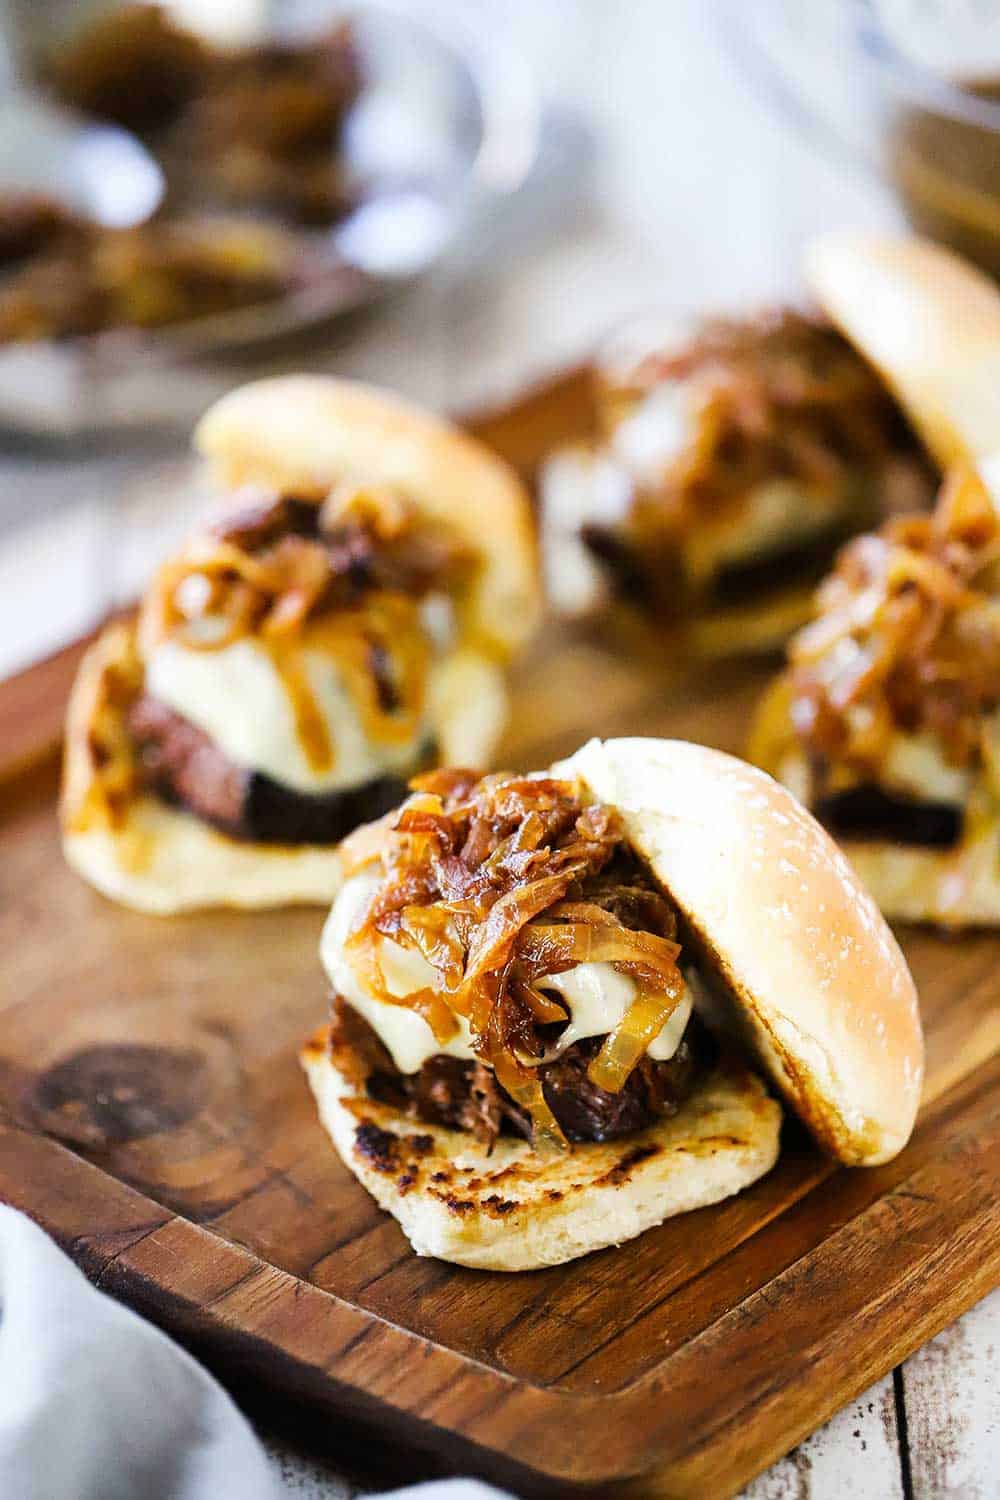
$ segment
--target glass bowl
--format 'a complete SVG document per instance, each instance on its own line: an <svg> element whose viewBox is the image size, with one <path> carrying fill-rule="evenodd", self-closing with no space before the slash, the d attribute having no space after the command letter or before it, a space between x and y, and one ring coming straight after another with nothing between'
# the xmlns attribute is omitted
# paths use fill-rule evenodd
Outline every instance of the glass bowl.
<svg viewBox="0 0 1000 1500"><path fill-rule="evenodd" d="M717 0L722 35L751 81L798 133L808 135L841 158L847 171L876 172L888 183L913 227L952 246L1000 277L1000 4L995 0L814 0L805 6L800 0Z"/></svg>
<svg viewBox="0 0 1000 1500"><path fill-rule="evenodd" d="M341 150L359 194L351 212L329 229L299 232L310 273L299 287L269 301L149 331L117 329L91 336L0 346L0 428L34 437L70 439L188 424L218 391L254 372L247 365L278 359L303 334L373 305L425 275L474 232L477 221L520 187L533 170L539 142L539 104L529 75L501 41L471 26L459 5L432 3L415 8L385 0L358 0L348 7L299 3L276 7L263 35L320 30L335 15L349 15L361 58L365 86L347 119ZM71 15L77 25L82 8L57 0L9 0L5 14L13 49L30 67Z"/></svg>

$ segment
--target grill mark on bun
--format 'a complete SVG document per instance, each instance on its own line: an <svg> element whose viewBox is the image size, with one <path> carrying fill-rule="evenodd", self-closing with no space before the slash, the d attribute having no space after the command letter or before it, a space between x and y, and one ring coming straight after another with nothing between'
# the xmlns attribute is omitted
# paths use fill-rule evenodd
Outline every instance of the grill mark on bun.
<svg viewBox="0 0 1000 1500"><path fill-rule="evenodd" d="M619 1186L627 1180L636 1166L658 1154L660 1148L652 1143L635 1148L622 1157L616 1165L596 1180L594 1186Z"/></svg>

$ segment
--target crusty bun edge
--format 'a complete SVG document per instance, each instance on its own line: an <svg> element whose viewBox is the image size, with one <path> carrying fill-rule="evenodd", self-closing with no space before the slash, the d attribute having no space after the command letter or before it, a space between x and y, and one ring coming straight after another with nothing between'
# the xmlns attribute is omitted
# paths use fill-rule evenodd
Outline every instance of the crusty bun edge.
<svg viewBox="0 0 1000 1500"><path fill-rule="evenodd" d="M560 1264L606 1246L619 1244L677 1214L715 1203L742 1190L770 1170L779 1155L781 1109L756 1076L735 1063L712 1072L672 1118L614 1143L573 1145L565 1154L542 1156L527 1142L501 1136L490 1152L467 1133L423 1124L357 1093L329 1053L325 1028L302 1050L301 1059L317 1102L320 1118L343 1162L383 1208L395 1216L416 1253L476 1268L512 1272Z"/></svg>
<svg viewBox="0 0 1000 1500"><path fill-rule="evenodd" d="M158 916L213 907L259 909L301 904L330 905L343 882L335 847L279 846L239 841L225 837L195 817L168 806L151 796L141 796L132 803L122 823L112 829L96 827L80 831L63 831L63 850L68 863L102 894L133 909Z"/></svg>
<svg viewBox="0 0 1000 1500"><path fill-rule="evenodd" d="M530 501L515 472L495 454L456 427L389 392L371 386L323 376L297 375L261 380L239 387L214 404L197 425L194 442L227 486L260 483L319 498L337 481L400 488L432 519L443 522L485 562L471 600L472 629L499 648L512 652L532 634L540 618L541 594Z"/></svg>
<svg viewBox="0 0 1000 1500"><path fill-rule="evenodd" d="M943 469L957 461L974 462L996 455L1000 447L997 425L997 393L1000 388L1000 290L989 277L952 252L925 239L838 232L818 239L806 250L805 271L809 287L835 323L881 373Z"/></svg>
<svg viewBox="0 0 1000 1500"><path fill-rule="evenodd" d="M919 1102L923 1072L923 1042L914 985L900 950L870 895L828 835L782 786L761 771L719 751L677 741L626 739L591 742L555 769L557 774L579 774L594 796L620 810L629 837L681 911L720 993L729 999L730 1018L824 1148L845 1164L877 1164L893 1157L909 1138Z"/></svg>

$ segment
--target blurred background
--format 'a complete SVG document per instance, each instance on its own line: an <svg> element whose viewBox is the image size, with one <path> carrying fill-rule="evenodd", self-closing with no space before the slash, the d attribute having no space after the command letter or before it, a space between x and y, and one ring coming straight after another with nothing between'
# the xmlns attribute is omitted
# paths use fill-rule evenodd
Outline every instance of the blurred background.
<svg viewBox="0 0 1000 1500"><path fill-rule="evenodd" d="M222 390L256 375L303 367L379 381L457 415L490 407L590 352L620 324L651 308L674 314L798 298L801 244L824 228L918 225L1000 271L1000 0L628 0L401 0L343 5L323 0L180 0L153 6L81 0L1 0L0 22L0 677L75 638L136 592L164 547L185 531L201 501L186 458L192 420Z"/></svg>

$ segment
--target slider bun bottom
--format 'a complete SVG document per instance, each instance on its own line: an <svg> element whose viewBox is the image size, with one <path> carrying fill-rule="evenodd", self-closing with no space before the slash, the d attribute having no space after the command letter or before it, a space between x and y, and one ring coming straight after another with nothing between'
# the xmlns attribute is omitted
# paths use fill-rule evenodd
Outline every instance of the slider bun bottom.
<svg viewBox="0 0 1000 1500"><path fill-rule="evenodd" d="M889 843L845 841L841 845L854 868L886 916L903 922L928 923L951 928L1000 925L1000 820L996 820L991 837L952 851L918 849Z"/></svg>
<svg viewBox="0 0 1000 1500"><path fill-rule="evenodd" d="M501 1136L491 1154L468 1133L424 1124L358 1094L330 1056L325 1028L300 1053L324 1125L345 1165L400 1224L416 1253L476 1268L517 1272L567 1262L594 1250L621 1243L679 1213L715 1203L742 1190L769 1171L778 1157L782 1111L755 1074L730 1061L712 1071L675 1116L617 1142L573 1145L567 1154L541 1155L526 1141ZM366 1134L373 1146L363 1150Z"/></svg>
<svg viewBox="0 0 1000 1500"><path fill-rule="evenodd" d="M885 916L901 922L928 923L951 928L1000 925L1000 816L979 830L976 837L951 850L927 849L884 841L849 839L837 840L851 865ZM781 759L780 777L801 785L806 770L803 756L789 755Z"/></svg>
<svg viewBox="0 0 1000 1500"><path fill-rule="evenodd" d="M207 907L262 908L298 904L330 904L342 882L335 847L277 846L229 839L193 816L170 807L151 796L141 796L131 806L123 825L113 830L101 828L64 833L63 848L68 862L104 895L142 912L165 915Z"/></svg>
<svg viewBox="0 0 1000 1500"><path fill-rule="evenodd" d="M791 635L809 620L814 608L814 588L793 586L770 591L755 602L737 607L711 609L674 623L655 620L627 601L613 601L605 609L577 616L569 622L583 637L601 642L612 639L619 648L638 660L656 664L662 671L666 651L671 661L680 666L693 660L704 662L769 655L780 650Z"/></svg>

